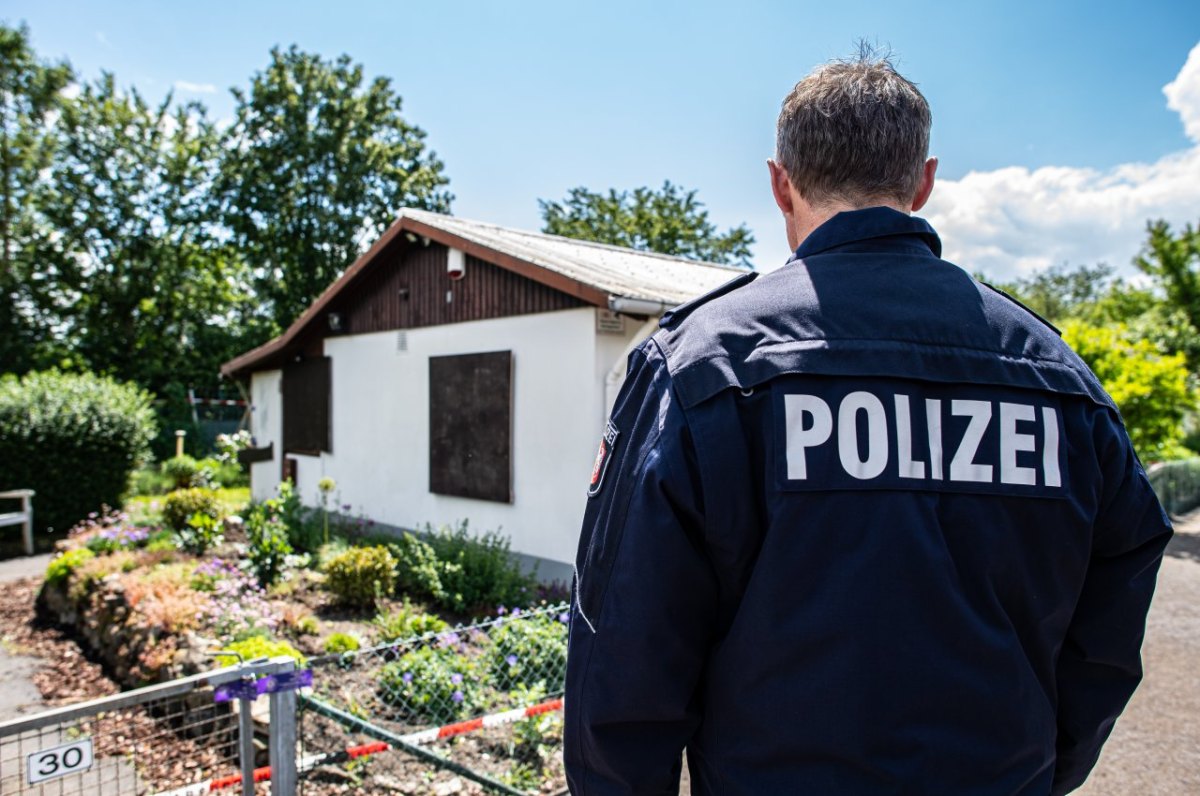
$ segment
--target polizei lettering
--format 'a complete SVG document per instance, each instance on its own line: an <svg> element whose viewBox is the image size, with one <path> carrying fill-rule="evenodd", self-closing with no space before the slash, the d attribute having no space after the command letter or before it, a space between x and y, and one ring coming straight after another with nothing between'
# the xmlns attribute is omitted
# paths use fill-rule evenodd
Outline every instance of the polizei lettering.
<svg viewBox="0 0 1200 796"><path fill-rule="evenodd" d="M1004 390L1000 396L979 388L909 389L818 389L807 392L782 392L782 487L789 489L895 488L1053 495L1062 491L1064 475L1061 411L1055 396Z"/></svg>

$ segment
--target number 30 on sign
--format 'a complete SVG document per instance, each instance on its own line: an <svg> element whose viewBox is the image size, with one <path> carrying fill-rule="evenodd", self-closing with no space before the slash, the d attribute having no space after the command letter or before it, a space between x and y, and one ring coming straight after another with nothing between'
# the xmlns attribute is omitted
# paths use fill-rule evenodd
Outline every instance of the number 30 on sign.
<svg viewBox="0 0 1200 796"><path fill-rule="evenodd" d="M93 762L93 748L91 737L74 742L33 753L26 757L29 784L34 784L89 769Z"/></svg>

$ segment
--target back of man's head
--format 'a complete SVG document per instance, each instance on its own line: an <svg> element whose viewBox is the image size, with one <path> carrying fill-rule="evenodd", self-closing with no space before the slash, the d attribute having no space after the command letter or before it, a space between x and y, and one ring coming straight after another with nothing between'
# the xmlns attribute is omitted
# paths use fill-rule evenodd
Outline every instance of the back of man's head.
<svg viewBox="0 0 1200 796"><path fill-rule="evenodd" d="M784 100L777 126L777 161L784 168L794 189L810 204L847 203L858 208L881 203L909 204L918 190L928 150L931 113L926 100L914 84L896 72L890 60L864 46L856 58L826 63L801 80Z"/></svg>

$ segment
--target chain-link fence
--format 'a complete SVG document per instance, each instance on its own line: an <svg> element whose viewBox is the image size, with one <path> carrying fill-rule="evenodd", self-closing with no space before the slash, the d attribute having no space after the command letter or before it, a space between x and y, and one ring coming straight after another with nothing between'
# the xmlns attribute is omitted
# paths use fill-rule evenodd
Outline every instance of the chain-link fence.
<svg viewBox="0 0 1200 796"><path fill-rule="evenodd" d="M276 693L268 701L247 698L273 690L279 678L288 676L295 664L289 659L265 659L0 723L0 795L100 796L197 793L214 791L213 782L240 789L243 771L249 773L243 793L252 793L255 763L271 763L286 774L294 769L295 726L294 693L285 694L292 700L291 730L277 741L268 729L270 715L279 713ZM254 736L257 724L267 742L258 747Z"/></svg>
<svg viewBox="0 0 1200 796"><path fill-rule="evenodd" d="M1163 507L1172 515L1181 514L1200 506L1200 458L1153 464L1147 471L1148 478Z"/></svg>
<svg viewBox="0 0 1200 796"><path fill-rule="evenodd" d="M564 791L561 758L561 711L567 652L567 604L560 604L508 614L485 622L434 631L349 652L312 659L314 692L301 698L301 783L306 796L337 792L349 782L354 792L367 793L400 790L421 782L431 765L476 783L470 786L501 793L555 793Z"/></svg>

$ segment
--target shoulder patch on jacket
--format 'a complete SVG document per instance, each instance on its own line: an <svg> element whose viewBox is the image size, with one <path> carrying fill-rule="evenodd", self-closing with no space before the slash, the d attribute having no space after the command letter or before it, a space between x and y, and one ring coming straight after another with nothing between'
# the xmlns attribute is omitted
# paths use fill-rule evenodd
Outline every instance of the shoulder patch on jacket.
<svg viewBox="0 0 1200 796"><path fill-rule="evenodd" d="M709 301L738 289L751 282L759 276L758 271L749 271L739 275L728 282L707 293L680 305L664 313L660 320L660 327L668 328L676 324L698 307Z"/></svg>
<svg viewBox="0 0 1200 796"><path fill-rule="evenodd" d="M1010 294L1003 290L988 283L980 281L981 284L1000 296L1023 309L1038 320L1057 335L1061 337L1062 332L1045 318L1022 302Z"/></svg>

